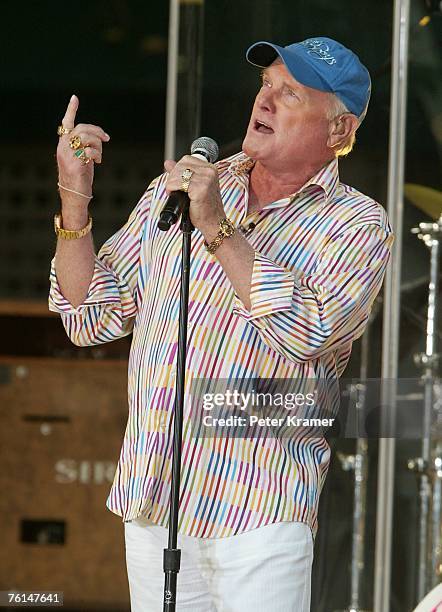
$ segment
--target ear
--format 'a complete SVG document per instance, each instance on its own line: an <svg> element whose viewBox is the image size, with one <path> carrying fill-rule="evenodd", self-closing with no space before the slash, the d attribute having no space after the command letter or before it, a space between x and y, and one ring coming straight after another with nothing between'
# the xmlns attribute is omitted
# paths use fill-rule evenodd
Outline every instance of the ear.
<svg viewBox="0 0 442 612"><path fill-rule="evenodd" d="M329 134L327 142L327 146L330 148L335 148L349 138L352 133L356 131L359 125L358 119L354 114L346 113L330 121Z"/></svg>

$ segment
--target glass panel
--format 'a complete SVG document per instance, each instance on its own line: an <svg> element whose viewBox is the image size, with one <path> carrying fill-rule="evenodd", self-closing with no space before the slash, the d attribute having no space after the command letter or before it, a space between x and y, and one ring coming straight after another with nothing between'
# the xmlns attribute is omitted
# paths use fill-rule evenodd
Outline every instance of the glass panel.
<svg viewBox="0 0 442 612"><path fill-rule="evenodd" d="M401 333L399 375L403 377L433 377L436 384L440 375L440 365L435 361L433 365L423 363L422 357L426 350L426 334L430 273L430 248L411 231L420 223L436 221L442 212L441 172L442 146L442 58L440 42L442 38L442 22L439 2L411 2L409 41L409 59L406 142L405 195L404 207L402 284L401 299ZM428 447L421 439L414 442L401 440L397 443L396 462L395 512L393 540L393 594L395 606L400 609L400 603L411 609L431 588L441 581L442 559L440 550L441 536L440 491L441 479L435 470L436 457L442 458L442 429L437 433L433 428ZM424 566L424 579L419 580L419 523L423 516L422 511L428 511L425 532L422 531L426 552L422 559ZM420 397L406 397L410 412L419 411L423 422L425 411L425 389L422 383ZM435 321L435 351L440 350L441 327L440 308ZM429 396L428 411L436 417L438 388ZM425 458L426 448L431 457L426 474L419 471L420 459ZM440 12L431 12L431 8L438 8ZM435 298L440 300L440 291Z"/></svg>
<svg viewBox="0 0 442 612"><path fill-rule="evenodd" d="M355 51L370 70L373 88L369 111L357 135L355 150L340 162L340 181L350 184L386 206L393 2L363 0L350 4L344 1L306 0L295 3L284 0L268 0L228 2L223 0L204 4L204 29L201 118L201 134L213 137L220 145L222 158L240 150L255 95L259 86L259 70L248 64L244 56L249 45L260 40L269 40L283 45L317 35L326 35L338 40ZM404 230L400 376L413 378L421 375L412 355L424 348L429 252L409 231L420 221L432 217L423 213L423 208L433 203L433 219L440 214L441 166L441 21L436 2L412 0L410 36L410 59L406 181L432 188L436 192L426 192L427 202L415 195L413 204L408 187L404 223ZM353 464L355 452L362 452L354 440L331 440L333 453L328 478L321 498L319 528L316 544L312 594L312 611L325 612L347 609L351 602L351 572L357 562L352 558L353 510L355 486ZM391 611L412 610L417 600L417 554L418 490L416 478L407 467L408 459L419 455L419 445L414 441L398 441L395 498ZM378 442L369 438L367 454L367 479L362 577L358 599L359 609L372 609L377 482ZM380 377L382 304L380 299L374 309L371 323L365 334L367 357L367 376L374 378ZM361 372L362 343L357 341L344 378L359 377ZM177 118L186 107L179 93ZM428 13L432 15L429 23L420 20ZM355 401L353 389L349 389L350 401ZM415 403L409 413L416 414Z"/></svg>

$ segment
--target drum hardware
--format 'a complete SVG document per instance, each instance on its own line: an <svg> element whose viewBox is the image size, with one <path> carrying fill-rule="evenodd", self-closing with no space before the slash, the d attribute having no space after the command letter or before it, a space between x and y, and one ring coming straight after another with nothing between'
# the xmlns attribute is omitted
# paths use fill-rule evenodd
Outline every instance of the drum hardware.
<svg viewBox="0 0 442 612"><path fill-rule="evenodd" d="M359 602L361 598L361 590L362 582L365 566L365 536L366 514L366 495L368 471L368 443L366 438L358 438L356 442L355 454L351 455L338 452L337 456L344 471L354 471L354 496L352 542L351 569L351 603L349 607L336 612L370 612L364 608L359 607ZM356 388L354 391L360 396L358 402L361 402L361 390ZM359 403L359 410L364 407L364 404ZM364 396L363 400L365 403L365 389L363 390ZM354 385L355 388L361 385Z"/></svg>
<svg viewBox="0 0 442 612"><path fill-rule="evenodd" d="M415 364L418 366L431 368L432 370L436 370L438 366L439 358L439 354L428 355L424 353L420 353L414 355L413 359Z"/></svg>
<svg viewBox="0 0 442 612"><path fill-rule="evenodd" d="M407 466L410 471L413 471L418 474L425 473L429 474L428 473L428 463L424 461L421 457L416 457L418 458L409 459L407 463Z"/></svg>
<svg viewBox="0 0 442 612"><path fill-rule="evenodd" d="M419 485L418 579L417 597L420 602L426 593L442 579L442 527L441 523L442 513L442 438L440 425L442 417L440 402L440 386L437 374L440 356L436 353L436 341L437 331L435 326L438 302L440 240L442 233L442 215L437 222L424 222L411 230L430 249L430 277L428 291L426 337L425 352L414 355L415 364L422 370L422 380L424 389L423 406L423 434L421 456L408 460L408 468L416 473ZM426 214L434 214L432 210L428 209ZM431 425L436 417L436 426Z"/></svg>
<svg viewBox="0 0 442 612"><path fill-rule="evenodd" d="M334 612L368 612L360 607L360 595L364 565L364 549L366 510L366 494L368 470L368 440L360 437L356 442L355 454L336 453L343 471L353 471L355 484L353 518L351 574L351 603L346 609ZM438 364L437 356L428 341L429 330L434 343L435 337L442 337L440 331L435 328L435 295L437 291L439 269L433 265L437 258L437 254L433 254L430 276L425 275L401 285L401 293L408 293L427 284L432 292L426 320L422 321L417 313L409 312L421 325L424 321L427 331L427 352L415 357L418 364L426 370L436 371ZM405 188L405 195L418 208L434 219L438 219L442 206L441 193L423 186L407 184ZM352 384L346 391L357 410L364 410L366 399L366 387L363 383L367 378L369 326L362 337L361 356L361 384ZM437 234L442 231L442 224L440 220L436 223L420 224L417 232L420 239L425 239L428 246L434 250L431 239L426 238L430 225L430 231ZM421 457L409 460L408 466L422 476L424 482L427 478L429 462ZM421 393L411 393L397 396L397 400L406 401L428 401L428 391ZM432 475L439 474L437 481L442 486L442 451L434 458L434 465L438 470L431 470ZM437 507L442 507L437 495L432 497L436 504L432 512L433 524L436 525ZM374 319L384 298L378 296L369 323ZM435 546L435 552L439 549L439 561L441 558L440 547ZM439 562L439 577L442 572L441 562ZM432 533L435 542L435 528Z"/></svg>
<svg viewBox="0 0 442 612"><path fill-rule="evenodd" d="M365 538L366 516L366 505L368 470L368 438L357 438L355 454L336 453L343 471L354 471L354 484L352 534L350 605L346 609L334 612L370 612L361 606L361 590L365 567ZM375 302L364 334L361 340L361 351L360 382L348 385L347 392L349 399L349 407L354 406L355 418L358 419L358 413L363 415L366 405L368 369L370 325L376 317L382 303L382 298L380 295Z"/></svg>

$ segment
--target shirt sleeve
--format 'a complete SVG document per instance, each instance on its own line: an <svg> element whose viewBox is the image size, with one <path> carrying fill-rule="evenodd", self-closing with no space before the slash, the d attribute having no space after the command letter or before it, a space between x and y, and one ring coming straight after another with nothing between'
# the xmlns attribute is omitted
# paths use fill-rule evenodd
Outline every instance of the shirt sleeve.
<svg viewBox="0 0 442 612"><path fill-rule="evenodd" d="M360 336L368 319L373 302L381 287L393 240L393 234L379 225L370 224L351 228L332 240L320 256L314 271L310 274L299 278L291 271L278 265L260 253L255 253L250 292L251 307L248 311L239 298L235 295L234 312L249 321L258 331L265 343L288 359L297 362L306 362L317 358Z"/></svg>
<svg viewBox="0 0 442 612"><path fill-rule="evenodd" d="M72 342L79 346L93 345L111 341L131 333L140 298L140 251L146 222L150 209L152 194L155 188L155 180L145 192L130 215L125 225L110 238L106 242L95 257L94 273L84 302L76 307L72 306L62 293L57 280L54 257L51 264L50 279L49 310L60 313L65 329Z"/></svg>

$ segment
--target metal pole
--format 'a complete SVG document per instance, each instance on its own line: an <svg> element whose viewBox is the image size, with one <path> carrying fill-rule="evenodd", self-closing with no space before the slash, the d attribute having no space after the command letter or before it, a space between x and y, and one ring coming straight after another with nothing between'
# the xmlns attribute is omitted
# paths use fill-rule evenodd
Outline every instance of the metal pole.
<svg viewBox="0 0 442 612"><path fill-rule="evenodd" d="M204 29L204 0L170 0L169 38L166 113L165 140L165 157L176 159L187 153L191 142L200 136L202 93L202 73Z"/></svg>
<svg viewBox="0 0 442 612"><path fill-rule="evenodd" d="M165 144L165 159L175 159L176 130L177 87L178 73L179 26L179 0L170 0L169 11L168 63L167 80L166 105Z"/></svg>
<svg viewBox="0 0 442 612"><path fill-rule="evenodd" d="M388 213L396 235L396 240L393 248L391 265L387 271L385 287L384 317L382 357L382 379L387 382L382 391L382 404L389 414L382 416L395 421L395 391L393 382L397 380L398 368L400 310L401 250L405 145L408 43L410 0L395 0L394 11L391 87L389 151L388 184ZM381 438L379 443L377 502L374 589L374 612L388 612L390 608L390 598L394 478L395 438Z"/></svg>

